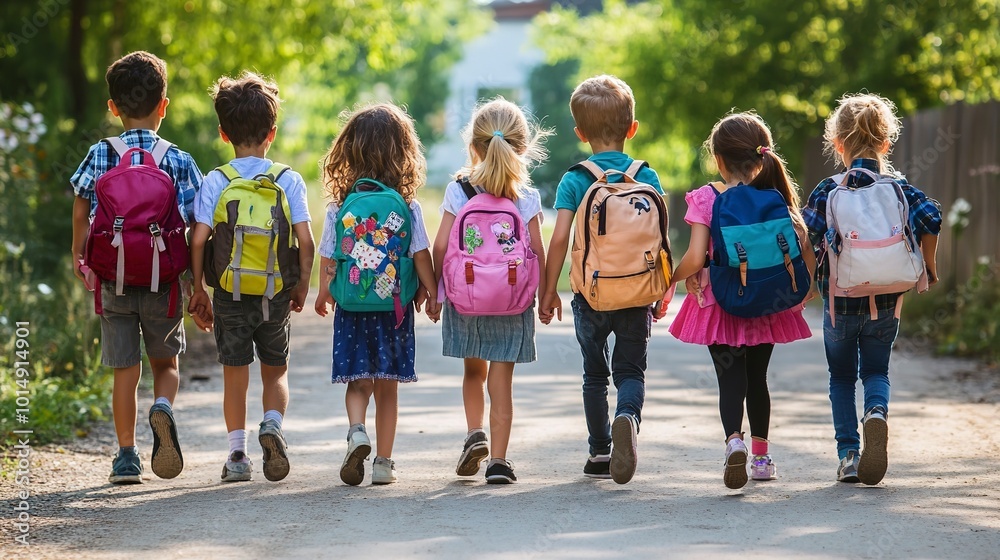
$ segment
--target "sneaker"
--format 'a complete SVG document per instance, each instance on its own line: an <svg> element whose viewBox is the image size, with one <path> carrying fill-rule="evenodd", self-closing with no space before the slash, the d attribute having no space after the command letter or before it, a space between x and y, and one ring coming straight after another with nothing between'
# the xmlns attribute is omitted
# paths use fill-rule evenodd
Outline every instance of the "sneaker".
<svg viewBox="0 0 1000 560"><path fill-rule="evenodd" d="M750 462L750 479L759 481L774 480L776 477L776 468L770 455L752 455Z"/></svg>
<svg viewBox="0 0 1000 560"><path fill-rule="evenodd" d="M221 480L227 482L250 481L252 478L252 464L248 456L242 451L235 451L231 453L223 467Z"/></svg>
<svg viewBox="0 0 1000 560"><path fill-rule="evenodd" d="M285 478L289 472L289 464L286 453L287 446L280 427L276 421L271 419L261 422L258 439L263 451L263 473L268 481L279 481Z"/></svg>
<svg viewBox="0 0 1000 560"><path fill-rule="evenodd" d="M113 484L142 484L142 467L141 460L137 453L130 448L125 450L120 449L114 458L112 470L108 480Z"/></svg>
<svg viewBox="0 0 1000 560"><path fill-rule="evenodd" d="M611 454L604 454L606 455L589 456L585 464L583 472L586 477L600 479L611 479L610 464Z"/></svg>
<svg viewBox="0 0 1000 560"><path fill-rule="evenodd" d="M841 482L850 483L856 483L860 482L858 475L858 468L860 456L858 450L849 450L846 457L840 461L837 473L837 480Z"/></svg>
<svg viewBox="0 0 1000 560"><path fill-rule="evenodd" d="M724 482L727 488L734 489L742 488L747 482L748 478L746 464L747 466L748 452L744 442L741 438L733 438L727 443L724 473Z"/></svg>
<svg viewBox="0 0 1000 560"><path fill-rule="evenodd" d="M888 429L884 410L880 407L875 407L864 416L863 425L864 448L857 467L857 475L861 483L869 485L874 485L880 482L883 478L887 469L887 441Z"/></svg>
<svg viewBox="0 0 1000 560"><path fill-rule="evenodd" d="M623 484L628 483L635 474L637 459L637 425L634 417L628 414L623 414L616 417L612 425L612 450L609 468L611 476L616 483Z"/></svg>
<svg viewBox="0 0 1000 560"><path fill-rule="evenodd" d="M340 472L340 476L343 482L350 485L358 485L362 483L364 478L364 463L371 451L371 442L367 434L363 431L355 431L348 438L348 450L343 462Z"/></svg>
<svg viewBox="0 0 1000 560"><path fill-rule="evenodd" d="M485 474L487 484L510 484L515 483L517 479L513 471L513 465L508 461L503 461L489 465Z"/></svg>
<svg viewBox="0 0 1000 560"><path fill-rule="evenodd" d="M487 437L484 431L478 430L466 437L463 450L456 469L457 476L472 476L478 473L482 462L489 456L488 442Z"/></svg>
<svg viewBox="0 0 1000 560"><path fill-rule="evenodd" d="M179 475L183 468L183 460L177 436L176 428L171 407L162 403L152 405L147 418L153 434L153 447L151 461L151 467L154 474L163 479L171 479Z"/></svg>
<svg viewBox="0 0 1000 560"><path fill-rule="evenodd" d="M379 485L390 484L397 482L397 475L394 462L390 459L382 457L376 457L373 463L372 472L372 485Z"/></svg>

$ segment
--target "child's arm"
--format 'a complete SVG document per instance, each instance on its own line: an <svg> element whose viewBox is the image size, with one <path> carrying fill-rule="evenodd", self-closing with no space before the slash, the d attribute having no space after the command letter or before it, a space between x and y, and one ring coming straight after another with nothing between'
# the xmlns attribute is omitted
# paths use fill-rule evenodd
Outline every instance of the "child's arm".
<svg viewBox="0 0 1000 560"><path fill-rule="evenodd" d="M83 259L84 247L89 221L90 203L89 199L77 196L74 200L72 215L73 224L72 251L72 260L74 275L82 281L85 281L84 275L80 270L79 261Z"/></svg>
<svg viewBox="0 0 1000 560"><path fill-rule="evenodd" d="M817 266L816 256L813 245L808 230L799 230L797 227L796 230L799 235L800 249L809 274L810 284L810 288L803 302L803 305L814 298L819 295L818 285L815 279L815 274Z"/></svg>
<svg viewBox="0 0 1000 560"><path fill-rule="evenodd" d="M671 281L673 285L694 275L704 267L705 263L705 256L709 247L710 231L707 225L694 222L691 226L691 236L688 248L679 264L673 273Z"/></svg>
<svg viewBox="0 0 1000 560"><path fill-rule="evenodd" d="M314 310L319 316L324 317L328 314L330 307L335 307L336 304L329 290L329 284L336 274L336 264L334 260L321 255L320 260L320 283L319 290L314 305Z"/></svg>
<svg viewBox="0 0 1000 560"><path fill-rule="evenodd" d="M437 284L434 264L429 250L425 249L414 254L413 258L416 271L421 285L427 291L428 297L426 303L426 314L433 322L437 322L440 318L441 307L438 303Z"/></svg>
<svg viewBox="0 0 1000 560"><path fill-rule="evenodd" d="M451 232L456 216L450 212L444 211L442 216L433 245L433 265L436 281L440 280L443 274L442 270L444 257L447 251ZM434 285L437 286L437 281Z"/></svg>
<svg viewBox="0 0 1000 560"><path fill-rule="evenodd" d="M191 234L191 264L193 293L189 302L188 311L194 319L198 327L206 332L212 330L213 317L212 302L208 295L204 278L204 253L205 245L212 231L210 226L199 222L194 225Z"/></svg>
<svg viewBox="0 0 1000 560"><path fill-rule="evenodd" d="M304 221L292 225L299 247L299 256L300 276L298 284L291 290L290 308L297 313L301 312L306 303L315 255L315 245L309 221Z"/></svg>
<svg viewBox="0 0 1000 560"><path fill-rule="evenodd" d="M543 238L540 227L540 221L538 216L531 218L528 224L529 235L531 240L530 245L538 260L539 270L539 282L537 294L540 296L546 292L546 258ZM551 312L540 309L538 311L540 319L546 324L550 322L552 318Z"/></svg>
<svg viewBox="0 0 1000 560"><path fill-rule="evenodd" d="M545 288L539 306L539 312L540 318L548 316L549 322L554 315L561 321L562 315L562 302L557 292L558 280L562 272L569 244L569 239L575 212L567 209L560 209L557 214L557 218L552 237L550 241L543 280ZM547 323L543 318L543 323Z"/></svg>
<svg viewBox="0 0 1000 560"><path fill-rule="evenodd" d="M927 269L929 285L933 285L938 282L938 277L936 259L936 255L938 243L938 235L929 233L923 233L920 238L920 249L925 262L926 269Z"/></svg>

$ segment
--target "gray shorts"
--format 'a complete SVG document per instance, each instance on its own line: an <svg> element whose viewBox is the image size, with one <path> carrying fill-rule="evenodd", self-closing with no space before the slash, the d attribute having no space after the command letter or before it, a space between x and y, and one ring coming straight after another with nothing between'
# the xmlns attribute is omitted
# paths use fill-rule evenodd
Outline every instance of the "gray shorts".
<svg viewBox="0 0 1000 560"><path fill-rule="evenodd" d="M254 360L254 346L262 364L273 366L282 366L287 364L289 349L290 321L290 290L285 290L275 295L269 302L269 321L264 321L263 317L262 296L241 295L241 301L233 301L231 293L217 288L213 295L214 330L218 351L218 361L225 366L242 366L251 364Z"/></svg>
<svg viewBox="0 0 1000 560"><path fill-rule="evenodd" d="M170 295L170 284L162 287L158 293L151 293L148 287L126 286L123 295L116 296L113 282L100 285L103 310L101 317L102 345L102 365L114 368L129 368L141 362L140 342L144 342L146 354L149 358L160 359L172 358L185 350L185 334L183 324L184 297L178 289L175 317L168 318Z"/></svg>

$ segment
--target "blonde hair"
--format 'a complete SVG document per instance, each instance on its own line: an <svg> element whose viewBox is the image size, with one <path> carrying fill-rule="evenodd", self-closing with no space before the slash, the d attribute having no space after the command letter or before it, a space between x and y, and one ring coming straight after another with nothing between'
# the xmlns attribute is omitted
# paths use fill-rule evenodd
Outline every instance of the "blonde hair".
<svg viewBox="0 0 1000 560"><path fill-rule="evenodd" d="M589 141L596 141L606 144L615 144L625 140L635 118L635 100L631 88L621 79L608 75L600 75L586 80L579 84L572 93L570 101L570 109L577 128Z"/></svg>
<svg viewBox="0 0 1000 560"><path fill-rule="evenodd" d="M901 127L900 119L895 114L895 105L887 98L874 94L846 94L840 99L837 107L825 122L825 153L835 161L839 158L835 143L840 143L843 147L844 159L848 161L858 158L874 159L879 161L882 171L890 173L894 172L888 156L892 146L898 139ZM883 153L887 145L889 150Z"/></svg>
<svg viewBox="0 0 1000 560"><path fill-rule="evenodd" d="M513 200L520 198L523 188L531 184L529 168L544 161L547 155L542 142L552 131L533 127L519 107L502 97L498 97L477 108L462 135L469 147L469 163L456 176L467 177L472 184L480 186L487 192L496 196Z"/></svg>
<svg viewBox="0 0 1000 560"><path fill-rule="evenodd" d="M357 180L363 178L374 179L398 191L409 204L415 196L416 191L426 181L426 162L422 152L422 145L416 133L412 118L402 108L390 103L378 103L359 108L352 113L343 113L346 122L322 162L325 194L337 203L342 203Z"/></svg>

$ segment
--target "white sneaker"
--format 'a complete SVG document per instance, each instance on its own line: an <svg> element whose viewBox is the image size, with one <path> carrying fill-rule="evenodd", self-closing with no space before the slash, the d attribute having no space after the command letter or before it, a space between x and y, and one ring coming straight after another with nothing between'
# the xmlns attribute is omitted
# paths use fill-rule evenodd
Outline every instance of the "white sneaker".
<svg viewBox="0 0 1000 560"><path fill-rule="evenodd" d="M373 463L372 474L372 485L378 485L389 484L397 482L397 475L394 462L390 458L376 457Z"/></svg>
<svg viewBox="0 0 1000 560"><path fill-rule="evenodd" d="M343 462L340 472L340 476L343 482L350 485L357 485L361 484L364 478L364 463L371 451L371 442L365 431L355 431L348 438L348 450Z"/></svg>
<svg viewBox="0 0 1000 560"><path fill-rule="evenodd" d="M726 455L724 473L724 482L727 488L734 489L742 488L748 481L747 467L748 451L744 441L740 438L734 438L728 441L726 448Z"/></svg>

